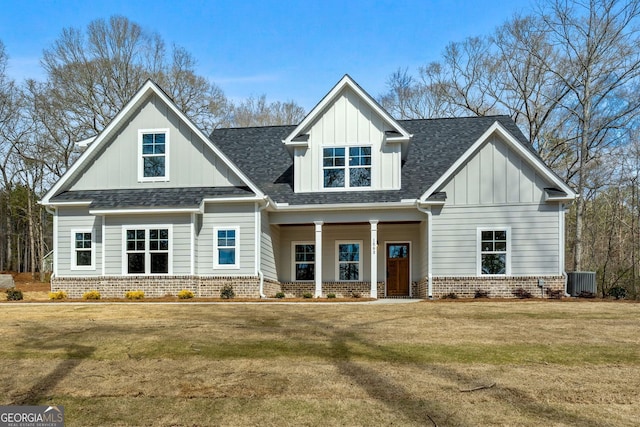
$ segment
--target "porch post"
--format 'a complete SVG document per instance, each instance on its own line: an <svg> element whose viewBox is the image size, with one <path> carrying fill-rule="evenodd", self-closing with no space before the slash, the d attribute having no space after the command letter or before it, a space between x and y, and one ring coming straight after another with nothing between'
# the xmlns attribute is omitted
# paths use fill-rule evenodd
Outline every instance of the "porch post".
<svg viewBox="0 0 640 427"><path fill-rule="evenodd" d="M323 221L314 221L315 227L315 297L319 299L322 295L322 229Z"/></svg>
<svg viewBox="0 0 640 427"><path fill-rule="evenodd" d="M370 220L371 234L371 273L370 271L371 283L370 294L371 298L378 298L377 293L377 247L378 243L377 238L377 232L378 220Z"/></svg>

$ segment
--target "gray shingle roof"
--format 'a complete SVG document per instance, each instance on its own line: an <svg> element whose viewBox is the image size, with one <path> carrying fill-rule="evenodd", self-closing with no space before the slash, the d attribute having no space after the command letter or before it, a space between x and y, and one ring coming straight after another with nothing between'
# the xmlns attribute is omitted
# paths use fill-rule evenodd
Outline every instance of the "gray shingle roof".
<svg viewBox="0 0 640 427"><path fill-rule="evenodd" d="M293 204L362 203L372 203L397 202L403 199L417 199L448 170L451 165L496 121L503 126L530 151L535 154L531 146L514 122L506 116L412 120L402 120L397 122L413 135L406 160L402 166L401 178L402 189L392 191L370 191L318 193L293 193L293 162L282 142L297 126L283 126L217 129L212 134L210 138L251 180L276 202Z"/></svg>
<svg viewBox="0 0 640 427"><path fill-rule="evenodd" d="M80 191L68 191L60 193L51 199L52 202L91 202L90 209L113 209L156 208L198 208L203 198L216 198L232 196L252 196L253 192L246 187L192 187L188 188L165 188L102 190Z"/></svg>

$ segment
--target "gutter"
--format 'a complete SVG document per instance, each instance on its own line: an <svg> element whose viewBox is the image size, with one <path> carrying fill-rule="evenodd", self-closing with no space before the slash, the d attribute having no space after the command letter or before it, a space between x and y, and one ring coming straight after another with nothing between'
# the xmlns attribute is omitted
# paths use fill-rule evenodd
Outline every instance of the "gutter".
<svg viewBox="0 0 640 427"><path fill-rule="evenodd" d="M428 204L426 208L422 207L419 200L416 200L415 204L417 209L421 212L426 214L427 218L427 260L428 297L429 299L433 299L433 293L432 270L432 215L431 208Z"/></svg>

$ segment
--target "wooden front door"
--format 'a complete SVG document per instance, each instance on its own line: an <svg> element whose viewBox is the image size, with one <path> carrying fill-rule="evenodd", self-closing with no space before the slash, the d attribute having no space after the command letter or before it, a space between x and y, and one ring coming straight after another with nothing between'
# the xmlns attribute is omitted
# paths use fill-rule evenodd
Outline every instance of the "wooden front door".
<svg viewBox="0 0 640 427"><path fill-rule="evenodd" d="M409 270L410 266L409 259L409 243L391 243L387 245L386 261L387 279L386 283L387 291L387 296L409 296L409 287L410 277Z"/></svg>

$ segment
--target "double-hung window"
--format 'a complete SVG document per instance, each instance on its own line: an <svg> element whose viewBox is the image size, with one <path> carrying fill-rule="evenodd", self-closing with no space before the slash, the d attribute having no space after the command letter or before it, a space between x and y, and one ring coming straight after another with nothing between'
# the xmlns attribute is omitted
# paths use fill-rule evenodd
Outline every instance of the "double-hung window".
<svg viewBox="0 0 640 427"><path fill-rule="evenodd" d="M95 268L95 256L93 236L93 230L72 230L71 235L73 248L71 255L71 269L76 270L87 270Z"/></svg>
<svg viewBox="0 0 640 427"><path fill-rule="evenodd" d="M220 269L227 268L232 268L237 269L240 267L239 260L239 227L214 227L214 268Z"/></svg>
<svg viewBox="0 0 640 427"><path fill-rule="evenodd" d="M368 146L356 147L331 147L323 148L323 184L324 188L350 188L371 187L371 147Z"/></svg>
<svg viewBox="0 0 640 427"><path fill-rule="evenodd" d="M509 228L497 228L493 229L478 229L478 233L479 249L478 253L479 263L479 275L506 275L510 274L510 256L509 252L510 246L510 232Z"/></svg>
<svg viewBox="0 0 640 427"><path fill-rule="evenodd" d="M124 227L124 234L125 246L124 255L124 268L126 274L169 274L171 269L171 263L170 259L171 249L171 228L167 226L137 227Z"/></svg>
<svg viewBox="0 0 640 427"><path fill-rule="evenodd" d="M168 156L169 150L169 129L154 129L150 130L139 130L139 181L167 181L169 178L169 160Z"/></svg>
<svg viewBox="0 0 640 427"><path fill-rule="evenodd" d="M311 281L315 279L315 244L308 242L294 242L293 246L294 264L293 262L294 272L293 276L296 281Z"/></svg>
<svg viewBox="0 0 640 427"><path fill-rule="evenodd" d="M336 241L336 258L337 273L336 275L339 281L356 281L360 280L361 262L361 252L362 242L346 242Z"/></svg>

